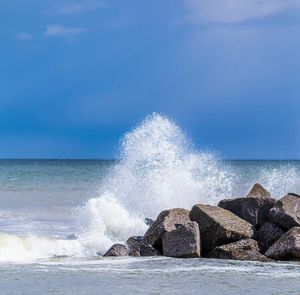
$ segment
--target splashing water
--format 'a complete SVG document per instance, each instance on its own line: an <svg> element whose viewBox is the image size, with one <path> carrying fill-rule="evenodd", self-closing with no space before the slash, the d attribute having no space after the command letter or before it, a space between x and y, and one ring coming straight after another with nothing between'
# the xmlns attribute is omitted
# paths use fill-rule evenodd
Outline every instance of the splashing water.
<svg viewBox="0 0 300 295"><path fill-rule="evenodd" d="M271 193L273 197L277 198L282 197L289 192L299 192L300 187L299 178L300 180L299 174L299 170L295 167L289 164L285 165L281 165L279 168L265 169L262 170L259 177L260 181Z"/></svg>
<svg viewBox="0 0 300 295"><path fill-rule="evenodd" d="M231 166L217 159L215 155L211 153L195 151L189 140L182 131L175 123L163 116L154 114L145 119L142 123L124 136L121 142L120 160L103 180L97 197L89 200L83 207L77 208L78 222L77 239L73 240L53 239L31 236L24 237L0 233L0 261L29 261L63 255L78 257L93 256L99 252L104 253L114 242L123 242L132 235L143 235L147 228L144 222L145 216L155 219L160 212L165 209L179 207L190 209L194 204L199 203L217 204L220 199L233 197L233 192L239 196L246 195L248 189L256 182L260 182L276 197L280 197L290 190L296 192L300 189L299 185L300 171L290 165L284 165L278 168L271 167L260 170L250 170L241 178L238 171L234 172Z"/></svg>
<svg viewBox="0 0 300 295"><path fill-rule="evenodd" d="M196 203L215 203L222 198L231 196L231 186L233 174L211 154L194 152L186 136L176 124L165 117L157 114L147 117L141 125L125 135L121 143L121 159L107 178L99 194L99 198L89 200L85 207L80 209L81 225L80 239L91 248L105 251L112 243L123 241L131 235L142 234L147 230L144 221L145 217L155 218L164 209L175 207L181 207L189 209Z"/></svg>

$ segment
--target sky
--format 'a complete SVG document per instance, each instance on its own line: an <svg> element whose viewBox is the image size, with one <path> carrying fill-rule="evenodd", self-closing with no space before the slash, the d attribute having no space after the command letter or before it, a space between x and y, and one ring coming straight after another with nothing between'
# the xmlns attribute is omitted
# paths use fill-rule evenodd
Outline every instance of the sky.
<svg viewBox="0 0 300 295"><path fill-rule="evenodd" d="M227 159L300 159L300 0L81 0L0 0L0 158L115 158L121 136L151 113L161 113L171 118L184 129L200 149L212 149Z"/></svg>

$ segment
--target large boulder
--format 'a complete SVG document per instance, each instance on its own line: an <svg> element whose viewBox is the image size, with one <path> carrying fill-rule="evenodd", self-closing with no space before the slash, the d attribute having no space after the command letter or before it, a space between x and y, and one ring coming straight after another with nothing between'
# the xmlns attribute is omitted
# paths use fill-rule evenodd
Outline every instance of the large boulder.
<svg viewBox="0 0 300 295"><path fill-rule="evenodd" d="M256 241L252 239L243 239L243 240L216 247L210 252L209 252L207 256L208 258L225 259L239 260L256 261L260 261L265 262L270 260L259 252L259 247Z"/></svg>
<svg viewBox="0 0 300 295"><path fill-rule="evenodd" d="M289 231L282 235L282 237L278 240L266 251L265 255L270 258L277 260L300 260L300 227L293 227L293 228L289 230Z"/></svg>
<svg viewBox="0 0 300 295"><path fill-rule="evenodd" d="M295 226L300 226L300 196L296 194L289 193L289 194L282 198L276 202L274 207L270 210L269 215L269 219L274 223L281 227L286 229L287 230Z"/></svg>
<svg viewBox="0 0 300 295"><path fill-rule="evenodd" d="M174 230L167 232L163 235L162 241L163 245L163 255L168 257L191 258L200 257L200 236L199 227L196 222L191 222L184 224L176 224Z"/></svg>
<svg viewBox="0 0 300 295"><path fill-rule="evenodd" d="M115 244L102 256L106 257L111 256L119 257L124 256L128 256L129 253L128 250L126 246L122 244Z"/></svg>
<svg viewBox="0 0 300 295"><path fill-rule="evenodd" d="M145 242L150 245L162 252L162 238L165 233L176 229L175 224L185 224L190 222L189 215L189 211L185 209L180 208L171 209L162 211L159 215L155 221L150 227L145 234L144 237Z"/></svg>
<svg viewBox="0 0 300 295"><path fill-rule="evenodd" d="M259 235L259 243L262 251L264 252L274 243L285 233L285 231L278 227L278 226L271 222L267 222L261 226L259 230L258 237Z"/></svg>
<svg viewBox="0 0 300 295"><path fill-rule="evenodd" d="M126 243L129 250L129 256L156 256L160 254L157 250L150 245L151 244L146 243L143 236L133 236L129 238Z"/></svg>
<svg viewBox="0 0 300 295"><path fill-rule="evenodd" d="M215 206L198 204L193 207L189 215L191 220L198 223L201 235L202 249L204 253L210 251L217 246L226 244L240 240L246 238L252 238L255 233L255 228L251 224L229 211L219 207Z"/></svg>
<svg viewBox="0 0 300 295"><path fill-rule="evenodd" d="M230 211L241 218L247 221L253 225L258 227L265 223L268 219L269 210L275 205L276 200L270 197L270 193L266 190L259 184L255 184L249 193L246 198L226 199L219 202L218 206Z"/></svg>

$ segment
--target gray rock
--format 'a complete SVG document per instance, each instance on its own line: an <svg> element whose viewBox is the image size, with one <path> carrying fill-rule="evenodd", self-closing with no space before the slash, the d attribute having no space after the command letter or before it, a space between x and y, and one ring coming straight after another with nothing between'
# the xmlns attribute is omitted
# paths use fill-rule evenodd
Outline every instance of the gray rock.
<svg viewBox="0 0 300 295"><path fill-rule="evenodd" d="M270 210L269 215L269 219L274 223L283 228L287 230L295 226L300 226L300 196L295 194L290 193L284 197L276 202L274 207Z"/></svg>
<svg viewBox="0 0 300 295"><path fill-rule="evenodd" d="M259 243L261 247L262 252L264 252L283 235L285 231L278 227L278 226L271 222L267 222L261 226L259 230Z"/></svg>
<svg viewBox="0 0 300 295"><path fill-rule="evenodd" d="M162 252L162 238L165 233L171 231L175 229L175 224L185 224L190 222L189 215L189 211L185 209L180 208L171 209L162 211L152 225L147 231L144 236L145 242L150 245Z"/></svg>
<svg viewBox="0 0 300 295"><path fill-rule="evenodd" d="M158 256L162 254L156 249L149 244L145 243L141 245L140 252L140 256Z"/></svg>
<svg viewBox="0 0 300 295"><path fill-rule="evenodd" d="M252 187L252 188L249 193L248 192L247 198L271 198L271 196L270 192L265 189L261 184L257 183Z"/></svg>
<svg viewBox="0 0 300 295"><path fill-rule="evenodd" d="M266 251L265 255L270 258L277 260L300 260L300 227L293 227L293 228L289 230L289 231L282 235L282 237L278 240Z"/></svg>
<svg viewBox="0 0 300 295"><path fill-rule="evenodd" d="M268 219L269 211L275 204L276 200L270 197L270 193L263 188L260 184L255 184L254 186L246 198L226 199L219 202L218 206L230 211L241 218L247 221L253 225L258 227L265 223Z"/></svg>
<svg viewBox="0 0 300 295"><path fill-rule="evenodd" d="M163 245L163 255L170 257L187 258L191 258L200 257L200 236L199 227L196 222L191 222L184 224L175 224L176 228L174 230L167 232L163 235L162 241Z"/></svg>
<svg viewBox="0 0 300 295"><path fill-rule="evenodd" d="M191 220L197 222L199 226L201 237L202 249L204 253L210 251L217 246L219 246L240 240L246 238L252 238L255 233L255 229L252 225L231 212L222 208L215 206L206 205L198 204L193 207L189 215Z"/></svg>
<svg viewBox="0 0 300 295"><path fill-rule="evenodd" d="M136 256L134 257L143 256L156 256L160 254L158 251L149 244L146 243L143 236L133 236L128 239L126 243L129 249L129 256Z"/></svg>
<svg viewBox="0 0 300 295"><path fill-rule="evenodd" d="M128 250L126 246L122 244L115 244L102 256L105 257L112 256L119 257L124 256L128 256Z"/></svg>
<svg viewBox="0 0 300 295"><path fill-rule="evenodd" d="M139 251L140 249L141 244L144 242L144 237L142 236L133 236L127 239L129 240L126 241L127 247L128 247L130 251Z"/></svg>
<svg viewBox="0 0 300 295"><path fill-rule="evenodd" d="M261 261L263 262L272 261L266 257L259 252L259 248L257 243L255 240L251 239L245 239L225 245L219 246L213 249L207 256L208 258L225 259L239 260L254 261Z"/></svg>

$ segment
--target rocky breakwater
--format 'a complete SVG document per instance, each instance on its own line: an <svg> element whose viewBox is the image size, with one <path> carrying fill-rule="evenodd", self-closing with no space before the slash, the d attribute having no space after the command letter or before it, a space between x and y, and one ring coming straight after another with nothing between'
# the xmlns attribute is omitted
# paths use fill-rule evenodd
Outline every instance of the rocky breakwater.
<svg viewBox="0 0 300 295"><path fill-rule="evenodd" d="M247 196L243 198L225 199L219 202L218 207L204 204L196 204L189 210L178 208L170 209L162 211L154 222L147 218L149 228L144 236L130 237L125 244L114 244L103 256L155 256L160 255L178 258L194 258L201 257L219 259L245 260L266 262L274 260L300 260L300 196L291 193L276 201L266 189L259 184L255 184Z"/></svg>

